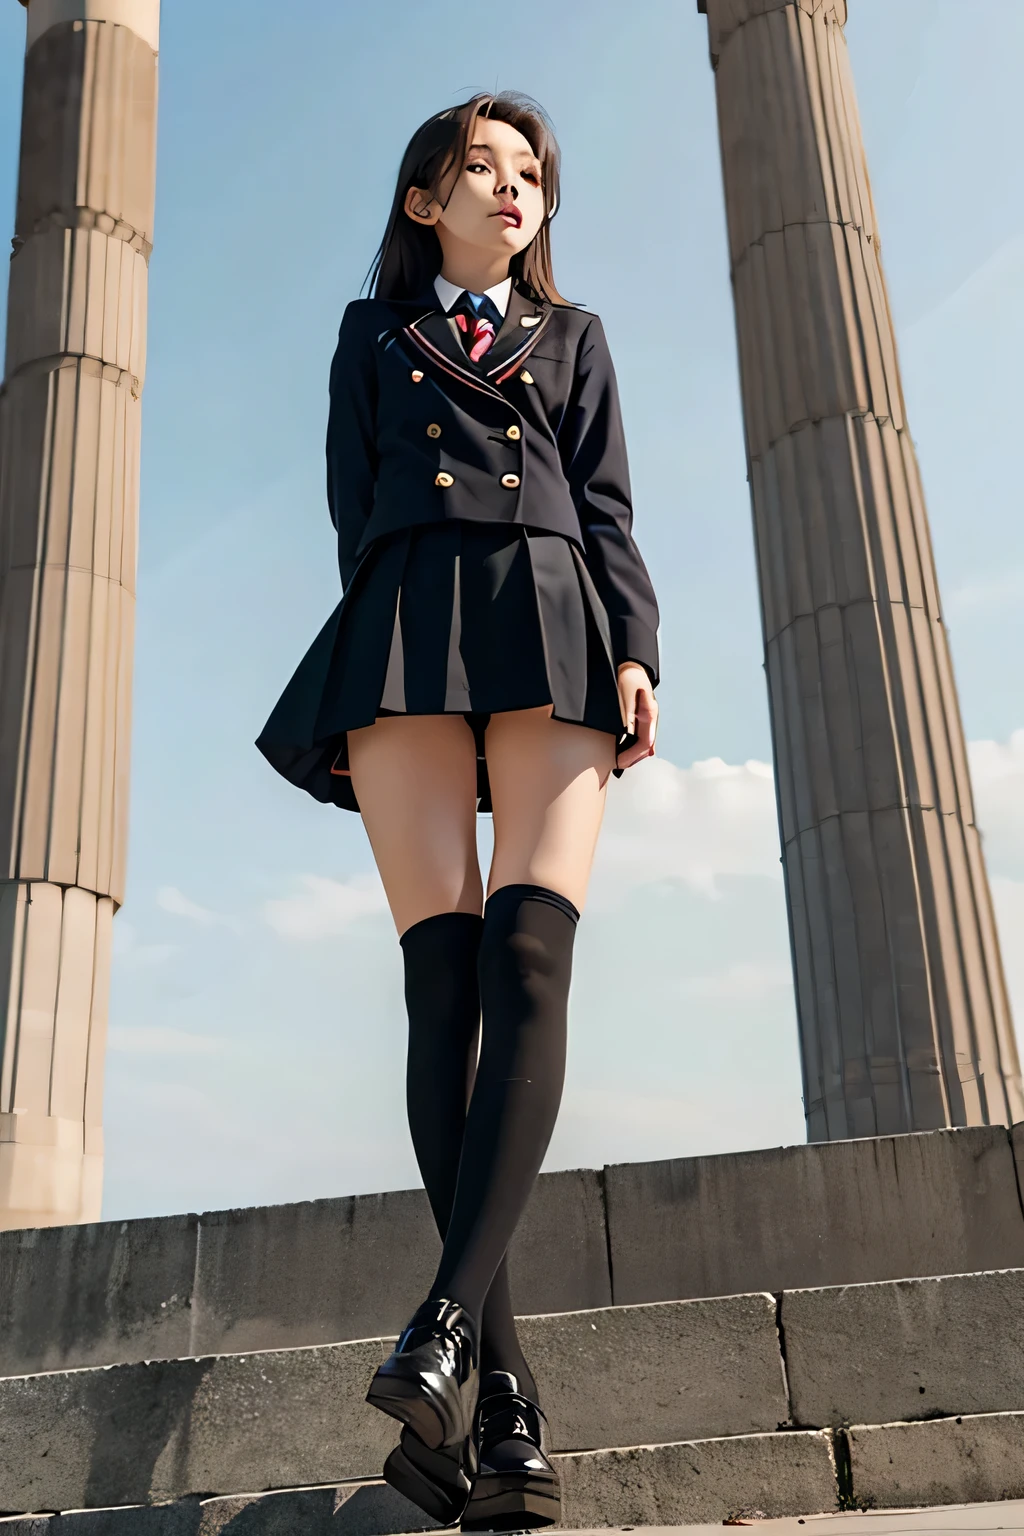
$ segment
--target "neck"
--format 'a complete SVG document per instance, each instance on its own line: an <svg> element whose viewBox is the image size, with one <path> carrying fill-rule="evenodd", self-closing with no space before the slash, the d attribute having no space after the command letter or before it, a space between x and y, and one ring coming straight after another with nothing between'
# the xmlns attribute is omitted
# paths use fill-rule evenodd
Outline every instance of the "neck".
<svg viewBox="0 0 1024 1536"><path fill-rule="evenodd" d="M455 286L473 293L482 293L509 277L509 259L507 255L490 256L477 250L467 249L444 249L441 276Z"/></svg>

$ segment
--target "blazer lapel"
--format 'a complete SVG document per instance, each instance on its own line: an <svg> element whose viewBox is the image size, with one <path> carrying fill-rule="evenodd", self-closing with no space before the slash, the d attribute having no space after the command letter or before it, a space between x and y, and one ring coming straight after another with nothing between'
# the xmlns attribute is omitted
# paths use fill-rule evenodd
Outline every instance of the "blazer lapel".
<svg viewBox="0 0 1024 1536"><path fill-rule="evenodd" d="M441 308L437 307L432 313L424 316L416 322L417 330L428 339L433 346L443 353L446 359L474 377L479 378L478 365L471 362L461 340L461 333Z"/></svg>
<svg viewBox="0 0 1024 1536"><path fill-rule="evenodd" d="M546 329L553 307L545 301L535 301L527 297L513 285L504 321L492 346L481 360L480 366L484 375L488 380L499 383L520 365Z"/></svg>
<svg viewBox="0 0 1024 1536"><path fill-rule="evenodd" d="M415 318L405 328L405 335L432 361L477 388L496 394L496 387L519 367L545 330L553 309L549 303L528 298L513 286L503 323L491 348L478 363L471 362L464 348L459 330L441 308L436 296L424 298Z"/></svg>

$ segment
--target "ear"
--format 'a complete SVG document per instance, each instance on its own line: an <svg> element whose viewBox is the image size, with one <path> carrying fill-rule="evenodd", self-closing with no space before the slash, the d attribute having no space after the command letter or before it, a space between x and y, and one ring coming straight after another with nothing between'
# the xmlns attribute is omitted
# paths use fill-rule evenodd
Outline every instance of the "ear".
<svg viewBox="0 0 1024 1536"><path fill-rule="evenodd" d="M430 195L425 189L410 187L405 197L403 205L404 211L418 226L429 227L436 224L442 211L441 204L431 200Z"/></svg>

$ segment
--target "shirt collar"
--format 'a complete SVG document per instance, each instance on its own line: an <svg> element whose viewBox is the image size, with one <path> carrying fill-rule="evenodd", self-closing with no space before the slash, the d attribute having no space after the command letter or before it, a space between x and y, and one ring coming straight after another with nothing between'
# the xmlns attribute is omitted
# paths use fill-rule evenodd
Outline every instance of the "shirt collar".
<svg viewBox="0 0 1024 1536"><path fill-rule="evenodd" d="M455 285L439 275L434 280L435 291L446 313L450 310L465 290ZM511 291L512 279L508 277L485 291L486 296L491 299L500 313L504 317L507 311Z"/></svg>

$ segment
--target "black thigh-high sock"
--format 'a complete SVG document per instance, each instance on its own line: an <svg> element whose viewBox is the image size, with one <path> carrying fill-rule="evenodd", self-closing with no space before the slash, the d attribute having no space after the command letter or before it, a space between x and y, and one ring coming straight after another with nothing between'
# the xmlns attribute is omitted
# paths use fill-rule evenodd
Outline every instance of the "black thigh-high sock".
<svg viewBox="0 0 1024 1536"><path fill-rule="evenodd" d="M406 1090L408 1119L417 1161L440 1236L446 1235L454 1198L470 1088L475 1074L480 1022L478 959L483 920L476 914L452 912L436 915L416 923L401 936L405 973L405 993L409 1024ZM519 1380L520 1390L536 1401L536 1386L517 1337L509 1289L507 1262L503 1257L488 1292L481 1323L481 1370L511 1371Z"/></svg>
<svg viewBox="0 0 1024 1536"><path fill-rule="evenodd" d="M480 1058L466 1122L455 1197L439 1268L430 1297L450 1297L480 1318L487 1293L533 1187L554 1128L564 1080L567 1031L567 1008L574 937L579 914L571 902L556 892L535 885L519 884L498 888L486 902L479 960L480 990L483 1019Z"/></svg>

